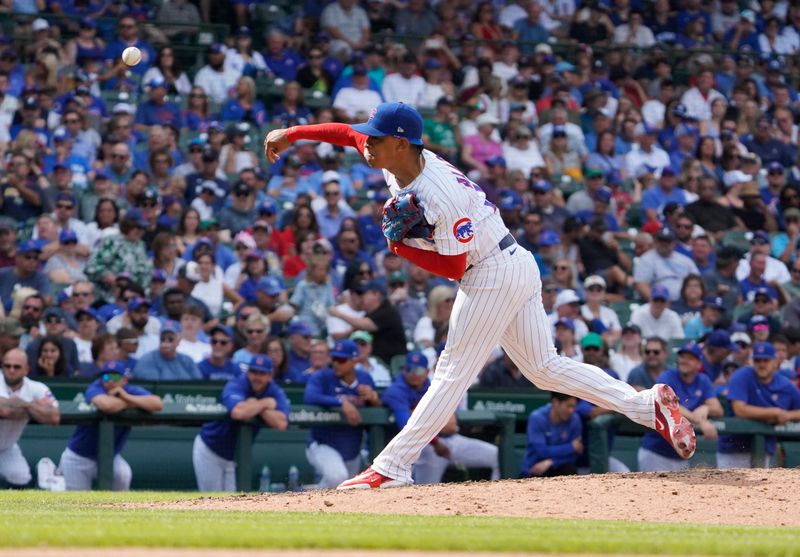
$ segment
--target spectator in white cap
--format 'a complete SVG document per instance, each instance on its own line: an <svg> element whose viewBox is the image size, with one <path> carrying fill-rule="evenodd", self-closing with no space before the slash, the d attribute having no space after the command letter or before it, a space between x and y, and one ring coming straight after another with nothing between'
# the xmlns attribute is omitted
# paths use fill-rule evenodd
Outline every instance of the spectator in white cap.
<svg viewBox="0 0 800 557"><path fill-rule="evenodd" d="M606 301L606 281L600 275L591 275L584 280L585 303L581 307L581 316L590 326L593 331L601 335L607 346L615 346L621 335L622 328L617 315L615 311L605 305Z"/></svg>
<svg viewBox="0 0 800 557"><path fill-rule="evenodd" d="M549 317L554 333L556 323L562 319L567 319L572 322L575 333L575 340L578 341L590 331L581 316L581 301L575 290L569 289L564 289L557 294L554 306L554 311Z"/></svg>
<svg viewBox="0 0 800 557"><path fill-rule="evenodd" d="M342 223L346 218L355 216L354 212L347 204L343 202L342 190L340 182L341 178L339 172L331 170L322 174L322 194L324 198L325 204L322 208L315 211L315 213L320 232L325 238L332 239L339 233Z"/></svg>
<svg viewBox="0 0 800 557"><path fill-rule="evenodd" d="M46 50L55 52L61 61L64 57L61 44L51 37L51 27L48 21L42 18L38 18L32 21L31 29L33 32L33 41L25 46L23 54L26 59L38 61L42 52Z"/></svg>

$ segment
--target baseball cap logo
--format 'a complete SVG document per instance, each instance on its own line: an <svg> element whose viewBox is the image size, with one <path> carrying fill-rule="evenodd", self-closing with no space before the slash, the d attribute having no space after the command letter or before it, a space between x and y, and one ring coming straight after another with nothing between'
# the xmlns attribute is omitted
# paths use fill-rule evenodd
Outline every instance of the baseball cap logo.
<svg viewBox="0 0 800 557"><path fill-rule="evenodd" d="M402 127L398 127L397 129L397 133L404 133L404 129Z"/></svg>
<svg viewBox="0 0 800 557"><path fill-rule="evenodd" d="M377 112L377 107L373 107L370 111L369 114L368 119L371 120L373 119Z"/></svg>

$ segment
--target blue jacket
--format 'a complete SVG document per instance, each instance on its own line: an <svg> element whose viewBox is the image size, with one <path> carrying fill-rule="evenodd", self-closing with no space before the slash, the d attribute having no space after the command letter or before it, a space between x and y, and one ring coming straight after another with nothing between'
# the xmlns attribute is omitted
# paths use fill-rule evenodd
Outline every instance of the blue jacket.
<svg viewBox="0 0 800 557"><path fill-rule="evenodd" d="M221 395L221 401L229 414L237 404L251 398L263 399L268 398L274 398L276 402L276 409L285 414L288 418L290 410L290 404L283 390L272 380L264 391L257 395L253 390L246 374L240 374L227 382ZM234 420L221 420L205 423L202 427L200 435L204 443L216 454L222 458L230 461L234 460L236 441L241 423ZM253 440L260 429L260 421L257 420L254 429Z"/></svg>
<svg viewBox="0 0 800 557"><path fill-rule="evenodd" d="M374 383L369 374L361 371L356 371L356 379L353 384L347 385L339 379L331 368L325 368L310 376L304 392L304 404L341 408L342 400L348 400L354 404L360 405L357 389L359 385L368 385L374 388ZM362 445L363 427L339 426L312 427L310 431L309 444L314 442L332 447L339 452L344 460L350 460L358 456Z"/></svg>
<svg viewBox="0 0 800 557"><path fill-rule="evenodd" d="M581 420L577 413L573 414L569 420L555 425L550 419L551 404L547 404L531 413L528 420L527 431L527 446L521 472L522 476L529 476L529 470L536 463L549 458L553 460L554 466L577 463L578 456L571 443L576 439L581 438L582 432Z"/></svg>

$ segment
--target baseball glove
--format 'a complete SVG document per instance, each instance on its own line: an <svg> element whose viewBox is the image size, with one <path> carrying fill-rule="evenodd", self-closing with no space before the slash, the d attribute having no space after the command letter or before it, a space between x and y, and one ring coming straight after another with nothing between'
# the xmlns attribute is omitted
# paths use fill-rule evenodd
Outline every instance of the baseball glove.
<svg viewBox="0 0 800 557"><path fill-rule="evenodd" d="M431 238L433 231L433 226L427 223L424 217L422 209L414 193L390 199L384 208L382 227L385 237L395 242L399 242L404 238Z"/></svg>

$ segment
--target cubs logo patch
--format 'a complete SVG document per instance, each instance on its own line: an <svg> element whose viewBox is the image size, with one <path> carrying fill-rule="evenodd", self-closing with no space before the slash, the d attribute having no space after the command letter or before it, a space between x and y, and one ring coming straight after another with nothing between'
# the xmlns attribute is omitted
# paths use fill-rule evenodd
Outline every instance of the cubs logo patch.
<svg viewBox="0 0 800 557"><path fill-rule="evenodd" d="M378 108L374 107L370 110L368 118L370 120L376 115L377 109Z"/></svg>
<svg viewBox="0 0 800 557"><path fill-rule="evenodd" d="M468 243L474 238L474 230L472 220L465 217L455 222L453 229L453 233L457 241L461 243Z"/></svg>

